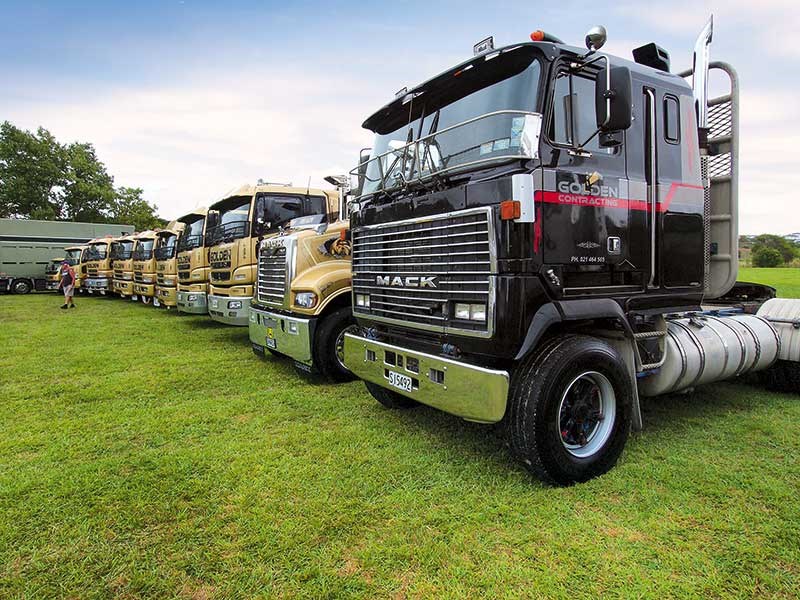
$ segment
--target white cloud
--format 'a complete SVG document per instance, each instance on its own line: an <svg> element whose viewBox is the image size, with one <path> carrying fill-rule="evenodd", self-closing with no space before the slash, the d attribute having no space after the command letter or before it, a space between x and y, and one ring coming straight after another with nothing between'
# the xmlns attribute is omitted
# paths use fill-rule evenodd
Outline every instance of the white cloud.
<svg viewBox="0 0 800 600"><path fill-rule="evenodd" d="M317 74L293 74L243 71L234 73L206 73L204 77L146 89L122 86L107 90L92 89L73 97L47 96L5 108L6 117L21 127L34 128L43 123L61 140L91 140L119 185L143 186L146 198L157 203L163 217L173 218L200 204L209 204L233 186L259 179L290 181L305 186L310 175L314 186L323 186L324 166L341 173L355 166L358 150L369 142L371 136L358 127L370 107L368 95L364 100L343 93L352 82Z"/></svg>

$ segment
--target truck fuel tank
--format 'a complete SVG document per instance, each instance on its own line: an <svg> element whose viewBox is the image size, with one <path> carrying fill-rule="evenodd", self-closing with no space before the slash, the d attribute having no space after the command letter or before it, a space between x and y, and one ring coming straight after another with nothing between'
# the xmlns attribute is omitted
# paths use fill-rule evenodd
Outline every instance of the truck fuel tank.
<svg viewBox="0 0 800 600"><path fill-rule="evenodd" d="M721 381L750 372L762 371L768 368L777 360L780 349L780 337L771 323L761 316L741 314L731 315L719 315L704 313L699 313L668 320L664 345L665 358L663 364L658 370L645 375L638 380L639 395L646 397L681 391L699 385Z"/></svg>

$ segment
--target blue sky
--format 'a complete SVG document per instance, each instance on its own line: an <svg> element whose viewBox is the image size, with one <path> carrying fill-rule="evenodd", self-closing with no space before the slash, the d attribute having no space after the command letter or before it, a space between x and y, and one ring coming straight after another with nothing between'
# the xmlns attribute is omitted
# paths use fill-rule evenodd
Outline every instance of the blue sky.
<svg viewBox="0 0 800 600"><path fill-rule="evenodd" d="M794 38L800 23L794 3L786 0L638 2L436 2L398 1L390 4L358 2L210 2L187 0L123 2L0 2L0 117L25 128L48 127L61 141L92 141L119 185L141 186L163 216L173 219L192 207L208 204L232 187L261 178L322 185L322 176L351 169L360 148L369 145L371 136L359 126L367 115L390 99L399 88L417 83L470 56L473 43L492 34L499 45L523 40L538 27L578 45L589 26L603 23L610 33L606 51L628 57L633 47L654 40L671 52L674 70L688 65L693 41L711 12L716 18L712 58L734 63L742 80L742 175L740 230L744 233L800 231L794 176L800 162L799 45Z"/></svg>

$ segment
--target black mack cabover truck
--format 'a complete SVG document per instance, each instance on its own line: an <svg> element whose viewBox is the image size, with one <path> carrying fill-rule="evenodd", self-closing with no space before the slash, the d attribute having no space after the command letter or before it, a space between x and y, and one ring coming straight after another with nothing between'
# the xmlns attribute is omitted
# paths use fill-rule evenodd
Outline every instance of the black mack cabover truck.
<svg viewBox="0 0 800 600"><path fill-rule="evenodd" d="M641 427L638 398L678 391L783 364L799 354L784 344L800 314L797 301L770 300L754 313L731 308L729 297L737 278L738 82L730 65L707 62L713 26L710 20L698 40L692 71L672 74L668 53L653 43L634 50L634 62L598 52L607 35L601 26L586 35L586 50L569 46L547 33L534 32L532 41L495 49L491 37L474 47L474 57L411 89L405 89L363 123L376 136L369 160L359 166L362 191L352 208L353 306L358 325L345 339L345 363L382 405L399 409L423 403L472 421L503 424L513 454L536 476L559 485L583 481L610 470L620 456L632 426ZM722 76L730 91L710 100L708 96L708 68Z"/></svg>

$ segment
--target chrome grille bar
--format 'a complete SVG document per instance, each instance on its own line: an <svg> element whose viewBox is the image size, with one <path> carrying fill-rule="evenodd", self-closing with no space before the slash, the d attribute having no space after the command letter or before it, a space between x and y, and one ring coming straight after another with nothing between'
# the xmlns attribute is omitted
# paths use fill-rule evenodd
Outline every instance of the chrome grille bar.
<svg viewBox="0 0 800 600"><path fill-rule="evenodd" d="M259 302L275 305L283 305L286 292L287 279L286 274L286 247L280 247L276 249L259 253L257 283L257 298Z"/></svg>
<svg viewBox="0 0 800 600"><path fill-rule="evenodd" d="M354 306L354 314L378 321L445 333L450 332L483 337L491 337L494 320L494 277L496 270L493 225L490 206L455 212L353 229L353 294L369 294L370 307ZM488 320L483 322L454 319L455 302L482 303L486 305ZM419 286L421 278L434 279L427 285Z"/></svg>

